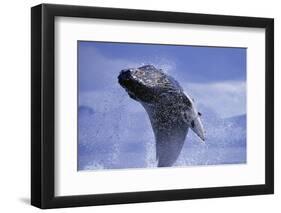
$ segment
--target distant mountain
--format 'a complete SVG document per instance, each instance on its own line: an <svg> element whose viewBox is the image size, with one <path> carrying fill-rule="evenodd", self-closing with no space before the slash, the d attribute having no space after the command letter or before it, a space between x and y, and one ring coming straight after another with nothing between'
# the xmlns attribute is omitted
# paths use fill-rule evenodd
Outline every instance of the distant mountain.
<svg viewBox="0 0 281 213"><path fill-rule="evenodd" d="M237 116L236 116L224 119L225 121L226 122L231 123L233 126L242 128L246 129L246 114L241 115Z"/></svg>
<svg viewBox="0 0 281 213"><path fill-rule="evenodd" d="M202 115L202 120L206 133L206 144L207 142L210 146L217 147L222 147L221 146L225 147L242 146L246 146L246 135L247 131L246 126L246 114L231 117L227 118L222 118L218 117L218 115L205 109L202 109L206 112Z"/></svg>
<svg viewBox="0 0 281 213"><path fill-rule="evenodd" d="M246 119L246 115L242 115L236 116L229 118L221 118L216 114L206 108L200 108L200 112L202 112L202 121L204 128L206 132L206 138L205 143L199 143L200 139L194 134L190 131L188 135L182 151L177 162L177 165L205 165L228 164L235 164L246 163L247 150Z"/></svg>

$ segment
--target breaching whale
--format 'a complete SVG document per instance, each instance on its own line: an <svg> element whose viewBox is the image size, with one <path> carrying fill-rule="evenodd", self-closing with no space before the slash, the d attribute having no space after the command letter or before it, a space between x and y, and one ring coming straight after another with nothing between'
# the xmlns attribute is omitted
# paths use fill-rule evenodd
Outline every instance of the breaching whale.
<svg viewBox="0 0 281 213"><path fill-rule="evenodd" d="M161 69L157 69L152 65L146 65L138 68L126 69L120 71L118 78L119 84L125 89L130 97L142 104L142 105L148 114L154 134L156 142L156 158L158 162L158 167L165 167L172 166L178 158L184 143L189 128L191 128L199 138L203 141L205 140L205 135L202 123L200 118L201 114L196 108L193 99L189 97L189 95L184 92L182 88L176 80L162 71Z"/></svg>

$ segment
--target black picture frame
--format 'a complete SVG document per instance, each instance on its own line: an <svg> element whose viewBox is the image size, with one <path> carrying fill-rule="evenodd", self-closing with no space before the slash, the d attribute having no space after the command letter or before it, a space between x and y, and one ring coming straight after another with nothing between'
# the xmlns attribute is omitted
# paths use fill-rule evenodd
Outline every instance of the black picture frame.
<svg viewBox="0 0 281 213"><path fill-rule="evenodd" d="M96 7L42 4L31 8L31 124L31 204L42 209L52 208L113 204L147 202L204 198L215 198L220 197L270 194L274 193L274 20L270 18L264 18L233 16L200 14L156 11L123 9L119 9ZM265 66L266 99L265 158L265 184L257 185L235 186L216 187L210 188L186 189L121 193L65 196L56 197L54 194L55 185L54 156L55 111L54 104L55 104L54 65L54 21L56 16L110 19L154 22L192 24L245 27L258 28L264 28L266 33Z"/></svg>

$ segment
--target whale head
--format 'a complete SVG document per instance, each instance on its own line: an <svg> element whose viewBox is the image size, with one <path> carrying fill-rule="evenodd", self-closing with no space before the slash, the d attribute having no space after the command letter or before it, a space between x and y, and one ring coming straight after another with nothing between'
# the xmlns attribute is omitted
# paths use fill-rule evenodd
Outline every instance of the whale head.
<svg viewBox="0 0 281 213"><path fill-rule="evenodd" d="M121 71L118 77L119 84L126 90L130 97L138 101L148 103L153 103L158 100L160 95L165 93L169 90L176 89L180 89L178 83L173 79L165 74L161 69L157 69L152 65L147 65L137 68L133 68L121 70Z"/></svg>

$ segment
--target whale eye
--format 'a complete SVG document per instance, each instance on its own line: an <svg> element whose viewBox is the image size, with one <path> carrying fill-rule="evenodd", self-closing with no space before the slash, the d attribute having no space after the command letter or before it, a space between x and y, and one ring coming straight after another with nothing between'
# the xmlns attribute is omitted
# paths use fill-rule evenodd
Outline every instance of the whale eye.
<svg viewBox="0 0 281 213"><path fill-rule="evenodd" d="M198 115L200 116L203 115L199 112L198 111Z"/></svg>

